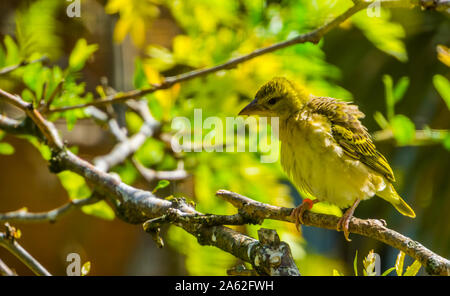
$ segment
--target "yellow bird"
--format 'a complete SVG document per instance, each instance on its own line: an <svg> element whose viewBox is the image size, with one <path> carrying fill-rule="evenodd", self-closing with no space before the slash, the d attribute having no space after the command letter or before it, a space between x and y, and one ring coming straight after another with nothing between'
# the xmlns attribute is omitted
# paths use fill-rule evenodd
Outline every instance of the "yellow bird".
<svg viewBox="0 0 450 296"><path fill-rule="evenodd" d="M303 203L290 214L295 218L297 229L299 223L303 223L302 218L303 212L312 208L314 203L324 201L335 205L341 208L348 208L340 219L337 227L338 231L342 229L345 237L348 241L348 226L355 209L361 200L366 200L376 195L391 203L401 214L414 218L416 214L398 194L391 183L395 181L393 172L384 156L377 151L366 128L359 121L364 115L357 106L328 97L318 97L311 95L302 87L284 78L275 78L262 86L256 94L255 99L242 110L238 115L255 115L271 117L279 117L280 126L281 156L282 167L304 197Z"/></svg>

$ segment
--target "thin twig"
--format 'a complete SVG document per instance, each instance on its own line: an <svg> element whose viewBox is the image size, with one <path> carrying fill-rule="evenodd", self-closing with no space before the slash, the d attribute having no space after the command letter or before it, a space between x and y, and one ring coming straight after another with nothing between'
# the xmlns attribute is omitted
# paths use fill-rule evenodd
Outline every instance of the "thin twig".
<svg viewBox="0 0 450 296"><path fill-rule="evenodd" d="M173 181L187 179L188 175L187 171L184 170L184 166L182 161L179 161L176 169L171 171L160 171L148 168L141 164L134 156L131 160L133 165L144 179L148 182L152 182L156 180L166 180Z"/></svg>
<svg viewBox="0 0 450 296"><path fill-rule="evenodd" d="M5 67L1 69L0 70L0 75L3 75L11 72L21 67L31 64L48 60L48 57L44 56L43 56L40 58L35 60L29 61L23 61L18 64L10 66Z"/></svg>
<svg viewBox="0 0 450 296"><path fill-rule="evenodd" d="M31 270L37 275L46 276L51 276L51 274L34 258L13 238L9 237L4 233L0 233L0 245L6 249L15 256L21 261Z"/></svg>
<svg viewBox="0 0 450 296"><path fill-rule="evenodd" d="M12 270L0 259L0 275L5 276L16 276L17 274Z"/></svg>
<svg viewBox="0 0 450 296"><path fill-rule="evenodd" d="M409 142L405 144L401 143L398 143L399 146L414 146L429 145L440 144L450 132L450 131L446 130L428 129L430 130L416 130L413 139ZM373 139L378 142L388 141L391 140L395 140L394 132L390 129L385 129L373 133Z"/></svg>
<svg viewBox="0 0 450 296"><path fill-rule="evenodd" d="M72 200L62 206L52 210L44 212L35 213L31 213L25 210L21 210L0 214L0 221L6 221L16 223L22 223L55 222L63 216L68 214L73 210L80 207L96 203L102 199L95 193L88 198Z"/></svg>

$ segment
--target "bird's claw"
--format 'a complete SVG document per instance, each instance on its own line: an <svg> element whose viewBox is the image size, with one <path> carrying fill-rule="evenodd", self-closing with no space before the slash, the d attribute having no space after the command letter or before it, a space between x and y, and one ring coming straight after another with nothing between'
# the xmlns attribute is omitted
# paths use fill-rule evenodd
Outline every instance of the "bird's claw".
<svg viewBox="0 0 450 296"><path fill-rule="evenodd" d="M337 227L336 226L337 231L341 231L341 229L344 233L344 236L347 241L349 242L352 240L350 239L349 238L349 223L351 218L352 217L345 214L338 220Z"/></svg>
<svg viewBox="0 0 450 296"><path fill-rule="evenodd" d="M300 224L304 224L303 217L303 215L306 210L310 210L317 201L315 199L314 201L310 199L304 199L302 203L302 204L297 207L291 212L291 216L294 220L297 231L301 232Z"/></svg>

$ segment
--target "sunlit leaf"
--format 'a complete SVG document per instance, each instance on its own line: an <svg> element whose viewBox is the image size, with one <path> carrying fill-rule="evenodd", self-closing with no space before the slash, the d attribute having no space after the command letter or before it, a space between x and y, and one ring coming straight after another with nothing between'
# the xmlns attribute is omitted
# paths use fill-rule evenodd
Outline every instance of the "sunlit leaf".
<svg viewBox="0 0 450 296"><path fill-rule="evenodd" d="M44 55L53 60L57 59L61 54L61 48L62 42L61 37L57 34L62 26L57 16L61 8L66 8L65 4L61 1L47 0L30 1L27 5L23 5L17 10L15 19L16 25L15 33L20 47L21 54L24 59L30 58L38 52L40 56Z"/></svg>
<svg viewBox="0 0 450 296"><path fill-rule="evenodd" d="M447 134L443 140L443 144L446 149L449 150L450 150L450 132L448 133Z"/></svg>
<svg viewBox="0 0 450 296"><path fill-rule="evenodd" d="M355 257L353 263L354 272L355 276L358 276L357 261L358 252L356 249Z"/></svg>
<svg viewBox="0 0 450 296"><path fill-rule="evenodd" d="M392 272L392 271L396 269L396 267L392 267L390 268L381 274L381 276L386 276Z"/></svg>
<svg viewBox="0 0 450 296"><path fill-rule="evenodd" d="M372 17L368 16L367 11L363 10L352 17L353 22L376 47L403 62L405 62L409 59L406 51L405 45L402 39L405 37L405 32L403 28L400 24L391 22L390 19L390 11L385 9L380 9L380 15Z"/></svg>
<svg viewBox="0 0 450 296"><path fill-rule="evenodd" d="M14 153L14 148L11 144L4 142L0 142L0 154L9 155L10 155Z"/></svg>
<svg viewBox="0 0 450 296"><path fill-rule="evenodd" d="M437 45L438 59L443 63L449 67L450 67L450 49L447 47L443 45Z"/></svg>
<svg viewBox="0 0 450 296"><path fill-rule="evenodd" d="M395 265L395 269L398 276L402 276L403 272L403 266L405 257L405 253L404 253L401 251L400 251L397 257Z"/></svg>
<svg viewBox="0 0 450 296"><path fill-rule="evenodd" d="M383 81L385 88L385 95L387 110L387 116L390 121L394 116L394 109L395 101L393 91L393 80L391 76L389 75L383 75Z"/></svg>
<svg viewBox="0 0 450 296"><path fill-rule="evenodd" d="M401 145L405 145L411 142L415 137L415 126L413 122L407 117L403 115L395 115L395 116L390 122L393 132L395 138L397 142Z"/></svg>
<svg viewBox="0 0 450 296"><path fill-rule="evenodd" d="M4 38L4 43L6 50L5 66L16 64L17 64L21 61L20 53L19 49L16 43L11 36L7 35Z"/></svg>
<svg viewBox="0 0 450 296"><path fill-rule="evenodd" d="M69 60L69 65L70 69L74 71L78 71L82 69L87 61L98 48L98 44L94 44L88 45L86 40L82 38L78 40L75 46L70 55Z"/></svg>
<svg viewBox="0 0 450 296"><path fill-rule="evenodd" d="M450 111L450 83L448 79L441 75L438 74L433 76L433 83L436 89L444 100L447 105L447 106Z"/></svg>
<svg viewBox="0 0 450 296"><path fill-rule="evenodd" d="M381 129L385 129L389 127L389 123L386 118L385 118L381 112L377 111L374 114L374 119L380 127Z"/></svg>
<svg viewBox="0 0 450 296"><path fill-rule="evenodd" d="M411 264L413 265L408 266L403 276L415 276L419 271L421 267L420 261L416 260Z"/></svg>
<svg viewBox="0 0 450 296"><path fill-rule="evenodd" d="M162 189L168 186L171 183L167 180L160 180L155 187L152 192L153 193L155 193L157 190Z"/></svg>
<svg viewBox="0 0 450 296"><path fill-rule="evenodd" d="M376 262L376 258L375 254L372 249L368 254L363 260L363 264L364 268L363 271L365 276L376 276L376 272L375 268Z"/></svg>
<svg viewBox="0 0 450 296"><path fill-rule="evenodd" d="M88 261L86 262L82 265L81 272L81 276L85 276L89 274L91 267L91 263L92 262Z"/></svg>
<svg viewBox="0 0 450 296"><path fill-rule="evenodd" d="M405 76L403 77L401 77L398 82L397 82L393 91L394 103L394 104L399 102L404 96L409 86L410 82L409 78Z"/></svg>
<svg viewBox="0 0 450 296"><path fill-rule="evenodd" d="M64 171L58 174L58 176L62 185L66 190L68 194L71 199L77 199L86 198L90 196L91 192L85 181L85 179L77 174L70 171Z"/></svg>
<svg viewBox="0 0 450 296"><path fill-rule="evenodd" d="M90 215L107 220L112 220L115 218L115 214L113 210L106 202L102 200L102 201L89 205L84 206L81 208L84 213Z"/></svg>
<svg viewBox="0 0 450 296"><path fill-rule="evenodd" d="M343 274L338 271L339 270L333 269L333 276L343 276Z"/></svg>

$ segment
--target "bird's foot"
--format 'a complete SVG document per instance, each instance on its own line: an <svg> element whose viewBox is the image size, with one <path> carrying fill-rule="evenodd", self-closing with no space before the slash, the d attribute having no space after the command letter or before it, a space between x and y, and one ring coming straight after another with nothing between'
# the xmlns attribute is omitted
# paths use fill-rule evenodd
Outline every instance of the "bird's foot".
<svg viewBox="0 0 450 296"><path fill-rule="evenodd" d="M343 231L345 239L350 242L352 240L350 239L349 238L349 223L353 215L354 211L358 204L359 204L360 200L356 200L352 206L348 209L347 209L343 215L339 220L336 227L337 231Z"/></svg>
<svg viewBox="0 0 450 296"><path fill-rule="evenodd" d="M342 217L339 220L336 227L337 231L339 231L343 230L345 239L348 241L351 241L351 239L349 239L349 229L348 231L350 221L352 216L350 215L346 215L348 211L346 211Z"/></svg>
<svg viewBox="0 0 450 296"><path fill-rule="evenodd" d="M299 226L300 224L304 224L303 219L303 214L306 210L310 210L313 206L314 204L318 202L318 200L304 199L303 198L302 204L295 208L291 213L291 217L294 219L296 227L299 232L301 232Z"/></svg>

